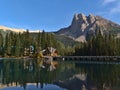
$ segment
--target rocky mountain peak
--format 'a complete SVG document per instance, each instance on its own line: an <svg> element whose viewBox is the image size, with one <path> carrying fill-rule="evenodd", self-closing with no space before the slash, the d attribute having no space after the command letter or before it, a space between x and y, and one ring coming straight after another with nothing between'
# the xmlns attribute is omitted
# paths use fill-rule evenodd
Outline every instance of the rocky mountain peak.
<svg viewBox="0 0 120 90"><path fill-rule="evenodd" d="M74 23L72 24L77 23L86 23L87 18L84 14L80 13L82 14L75 14L72 22Z"/></svg>
<svg viewBox="0 0 120 90"><path fill-rule="evenodd" d="M72 19L77 21L79 18L78 19L78 14L75 14L74 17L74 19Z"/></svg>
<svg viewBox="0 0 120 90"><path fill-rule="evenodd" d="M79 21L80 19L84 21L85 19L86 21L86 16L85 15L81 13L82 14L78 14Z"/></svg>
<svg viewBox="0 0 120 90"><path fill-rule="evenodd" d="M88 16L88 22L91 24L95 22L96 18L97 17L91 14Z"/></svg>
<svg viewBox="0 0 120 90"><path fill-rule="evenodd" d="M72 38L77 41L84 42L86 41L86 39L96 34L97 30L99 30L102 32L100 33L112 32L117 29L117 33L119 32L120 34L120 25L117 24L110 21L99 16L96 16L92 14L90 14L87 16L81 13L82 14L75 14L72 21L71 25L69 27L61 29L56 33L59 34L60 34L68 36Z"/></svg>

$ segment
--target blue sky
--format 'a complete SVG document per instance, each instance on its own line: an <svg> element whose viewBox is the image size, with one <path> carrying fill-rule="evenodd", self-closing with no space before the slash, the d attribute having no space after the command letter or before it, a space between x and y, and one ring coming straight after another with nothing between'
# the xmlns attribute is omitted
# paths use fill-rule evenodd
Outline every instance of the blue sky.
<svg viewBox="0 0 120 90"><path fill-rule="evenodd" d="M62 28L66 27L70 25L74 14L77 13L85 13L83 14L88 15L91 13L95 15L98 15L120 24L120 0L0 0L0 25L2 25L10 27L34 30L38 29L48 31L56 31Z"/></svg>

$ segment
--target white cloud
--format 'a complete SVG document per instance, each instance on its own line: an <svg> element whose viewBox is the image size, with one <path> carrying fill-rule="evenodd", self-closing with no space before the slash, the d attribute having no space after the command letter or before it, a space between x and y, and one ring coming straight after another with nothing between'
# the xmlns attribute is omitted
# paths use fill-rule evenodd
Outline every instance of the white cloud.
<svg viewBox="0 0 120 90"><path fill-rule="evenodd" d="M116 0L103 0L103 5L105 5L111 3L118 1Z"/></svg>
<svg viewBox="0 0 120 90"><path fill-rule="evenodd" d="M104 11L109 13L106 14L110 13L109 14L113 15L112 14L120 13L120 0L101 0L103 1L103 5L105 5L105 6L109 4L112 4L112 5L106 8L108 9L109 7L109 10ZM113 4L111 3L115 3Z"/></svg>
<svg viewBox="0 0 120 90"><path fill-rule="evenodd" d="M120 13L120 2L119 4L110 10L110 12L111 14Z"/></svg>

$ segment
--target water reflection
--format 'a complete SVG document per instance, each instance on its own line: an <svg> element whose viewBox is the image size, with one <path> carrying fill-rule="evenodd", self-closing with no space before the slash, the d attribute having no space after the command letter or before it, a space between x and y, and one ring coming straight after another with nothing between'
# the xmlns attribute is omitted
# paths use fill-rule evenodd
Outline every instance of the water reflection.
<svg viewBox="0 0 120 90"><path fill-rule="evenodd" d="M63 75L59 77L59 81L60 80L64 81L61 83L58 81L56 84L62 87L68 88L69 90L85 90L81 88L84 86L86 87L86 90L120 90L120 65L116 63L112 64L111 63L109 64L89 64L87 63L85 64L77 62L76 63L74 62L64 62L64 66L61 62L62 66L60 67L62 67L61 72L63 72L59 75ZM83 78L84 76L86 79L87 80L82 80ZM81 75L83 75L83 76L81 80ZM79 80L78 82L76 79L76 78ZM73 83L70 82L75 82ZM81 83L81 87L80 85ZM76 88L74 87L78 87ZM79 89L78 88L79 87Z"/></svg>
<svg viewBox="0 0 120 90"><path fill-rule="evenodd" d="M20 86L26 89L28 83L34 83L36 87L40 88L44 88L46 84L55 84L60 86L69 90L108 90L120 90L120 65L118 64L89 64L87 63L85 64L77 62L57 62L59 63L55 70L51 71L49 70L50 66L49 64L44 64L38 60L36 59L32 59L30 60L1 60L0 63L0 86L3 87L4 87L5 84L7 87L12 86Z"/></svg>
<svg viewBox="0 0 120 90"><path fill-rule="evenodd" d="M0 79L1 87L5 85L10 86L16 86L20 85L20 86L24 87L25 90L27 83L36 83L36 86L37 88L40 82L40 87L43 88L44 84L48 84L52 83L55 79L57 75L57 72L56 71L52 71L52 72L48 70L50 65L46 65L45 68L41 68L40 63L38 63L38 60L1 60L0 65Z"/></svg>

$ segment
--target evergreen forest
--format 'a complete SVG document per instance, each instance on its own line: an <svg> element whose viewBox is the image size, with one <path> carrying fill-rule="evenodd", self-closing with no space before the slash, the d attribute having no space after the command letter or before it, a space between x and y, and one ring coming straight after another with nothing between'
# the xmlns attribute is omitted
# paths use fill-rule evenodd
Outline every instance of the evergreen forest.
<svg viewBox="0 0 120 90"><path fill-rule="evenodd" d="M32 56L33 56L37 55L35 54L41 51L42 50L46 49L48 47L52 47L56 49L57 49L59 55L66 55L73 51L73 48L70 46L66 46L62 43L59 41L55 39L55 35L52 33L45 32L43 29L43 32L35 33L30 33L29 30L25 30L27 31L23 33L18 33L10 32L5 34L7 35L3 35L0 31L0 57L19 57L24 56L24 53L26 49L30 49L32 46ZM30 54L30 50L28 54L27 53L28 57Z"/></svg>
<svg viewBox="0 0 120 90"><path fill-rule="evenodd" d="M37 33L30 33L29 30L25 30L27 31L23 33L18 33L10 32L5 34L7 35L3 35L0 31L0 57L20 57L24 56L25 49L32 47L33 48L32 52L32 56L34 56L40 51L48 47L52 47L57 49L59 55L63 56L65 55L70 56L109 56L120 55L120 39L115 37L115 36L111 34L108 34L102 35L100 32L96 34L98 35L93 36L86 41L87 42L81 43L77 43L71 42L73 43L72 45L68 45L66 40L66 44L61 42L60 40L56 39L55 34L46 32L45 31ZM29 52L28 57L30 54Z"/></svg>
<svg viewBox="0 0 120 90"><path fill-rule="evenodd" d="M101 32L98 32L97 35L92 37L88 39L88 41L79 45L75 48L75 52L74 55L81 56L119 56L120 54L120 38L116 37L116 35L110 34L101 34Z"/></svg>

